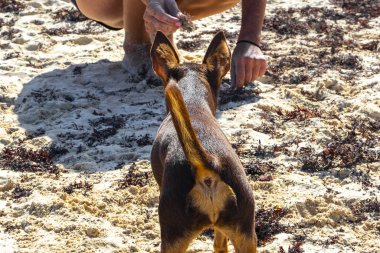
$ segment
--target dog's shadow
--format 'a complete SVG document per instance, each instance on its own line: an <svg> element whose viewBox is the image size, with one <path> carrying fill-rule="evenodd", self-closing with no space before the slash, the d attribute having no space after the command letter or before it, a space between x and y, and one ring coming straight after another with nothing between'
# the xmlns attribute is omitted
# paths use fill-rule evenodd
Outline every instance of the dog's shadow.
<svg viewBox="0 0 380 253"><path fill-rule="evenodd" d="M149 159L151 146L158 127L165 116L165 105L162 86L160 81L152 75L131 75L121 67L120 62L111 62L104 59L94 63L73 65L65 69L57 69L38 76L25 84L16 101L15 109L21 127L26 130L29 143L35 144L37 148L46 142L57 155L54 160L69 169L92 171L112 170L141 159ZM253 100L243 97L242 101L229 104L223 110L243 104L253 102ZM221 91L224 104L228 102L230 93ZM232 95L234 99L239 100L239 96Z"/></svg>

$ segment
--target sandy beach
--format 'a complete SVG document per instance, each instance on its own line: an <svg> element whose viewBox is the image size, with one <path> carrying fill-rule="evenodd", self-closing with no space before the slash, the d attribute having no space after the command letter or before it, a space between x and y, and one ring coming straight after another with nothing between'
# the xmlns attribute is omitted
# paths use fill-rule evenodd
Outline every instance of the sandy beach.
<svg viewBox="0 0 380 253"><path fill-rule="evenodd" d="M80 15L68 0L1 0L0 7L0 253L53 252L160 252L160 231L157 212L159 192L150 167L150 150L157 130L166 113L162 85L154 76L134 73L122 67L124 31L110 31ZM259 252L292 253L306 252L349 253L380 253L380 4L378 0L351 1L307 0L286 1L268 0L266 17L262 37L262 48L268 59L268 69L266 75L240 91L231 91L229 74L224 78L216 116L224 132L243 162L256 199L256 225L259 241ZM240 27L241 8L239 4L229 11L194 22L196 29L191 32L179 30L175 38L183 61L200 63L211 39L220 30L224 30L232 51L236 42ZM213 230L206 231L192 243L188 252L213 252Z"/></svg>

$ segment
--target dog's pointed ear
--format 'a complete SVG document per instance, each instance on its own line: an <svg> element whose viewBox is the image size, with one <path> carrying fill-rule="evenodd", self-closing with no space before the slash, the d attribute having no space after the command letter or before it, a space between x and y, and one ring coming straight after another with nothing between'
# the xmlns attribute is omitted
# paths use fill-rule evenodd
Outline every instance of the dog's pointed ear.
<svg viewBox="0 0 380 253"><path fill-rule="evenodd" d="M179 58L177 53L175 49L169 40L162 32L158 31L155 37L155 39L150 52L153 68L156 74L166 83L169 81L169 69L174 68L179 65Z"/></svg>
<svg viewBox="0 0 380 253"><path fill-rule="evenodd" d="M204 57L203 62L207 67L208 71L218 80L219 80L226 75L230 68L231 57L231 53L229 48L223 31L219 31L215 36L210 44Z"/></svg>

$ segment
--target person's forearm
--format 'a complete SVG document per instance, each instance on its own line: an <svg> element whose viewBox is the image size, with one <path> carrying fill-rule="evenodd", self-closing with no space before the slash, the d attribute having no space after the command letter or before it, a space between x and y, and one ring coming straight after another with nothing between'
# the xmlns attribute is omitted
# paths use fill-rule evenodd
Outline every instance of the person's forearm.
<svg viewBox="0 0 380 253"><path fill-rule="evenodd" d="M260 36L264 20L266 4L266 0L242 0L242 17L241 28L239 36L239 40L248 40L252 41L256 43L260 43Z"/></svg>

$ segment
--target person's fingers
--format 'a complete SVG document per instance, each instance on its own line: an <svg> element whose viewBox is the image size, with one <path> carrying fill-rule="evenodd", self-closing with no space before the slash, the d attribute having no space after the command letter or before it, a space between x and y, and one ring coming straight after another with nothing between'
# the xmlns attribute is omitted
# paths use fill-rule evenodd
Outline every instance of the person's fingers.
<svg viewBox="0 0 380 253"><path fill-rule="evenodd" d="M245 69L244 60L239 60L235 66L236 82L236 88L240 89L241 88L243 87L245 79Z"/></svg>
<svg viewBox="0 0 380 253"><path fill-rule="evenodd" d="M172 0L168 2L167 9L168 9L168 13L175 17L179 18L181 16L179 15L184 15L179 9L179 8L176 1L174 0Z"/></svg>
<svg viewBox="0 0 380 253"><path fill-rule="evenodd" d="M160 5L153 5L146 8L146 12L147 12L153 16L158 20L165 23L178 27L181 26L181 23L179 19L168 14L165 11Z"/></svg>
<svg viewBox="0 0 380 253"><path fill-rule="evenodd" d="M253 66L251 81L253 81L257 79L259 75L260 68L261 62L259 60L255 60Z"/></svg>
<svg viewBox="0 0 380 253"><path fill-rule="evenodd" d="M232 61L231 66L230 74L231 78L231 88L234 89L236 88L236 82L235 77L236 79L235 70L235 65L234 61Z"/></svg>
<svg viewBox="0 0 380 253"><path fill-rule="evenodd" d="M168 35L168 34L172 34L175 30L172 26L166 24L157 19L153 16L147 13L143 15L146 30L149 34L153 34L159 30Z"/></svg>
<svg viewBox="0 0 380 253"><path fill-rule="evenodd" d="M259 77L261 77L265 74L266 70L266 60L263 60L261 65L260 66Z"/></svg>
<svg viewBox="0 0 380 253"><path fill-rule="evenodd" d="M245 79L244 84L246 84L252 81L252 77L254 65L254 61L251 59L247 59L245 62Z"/></svg>

